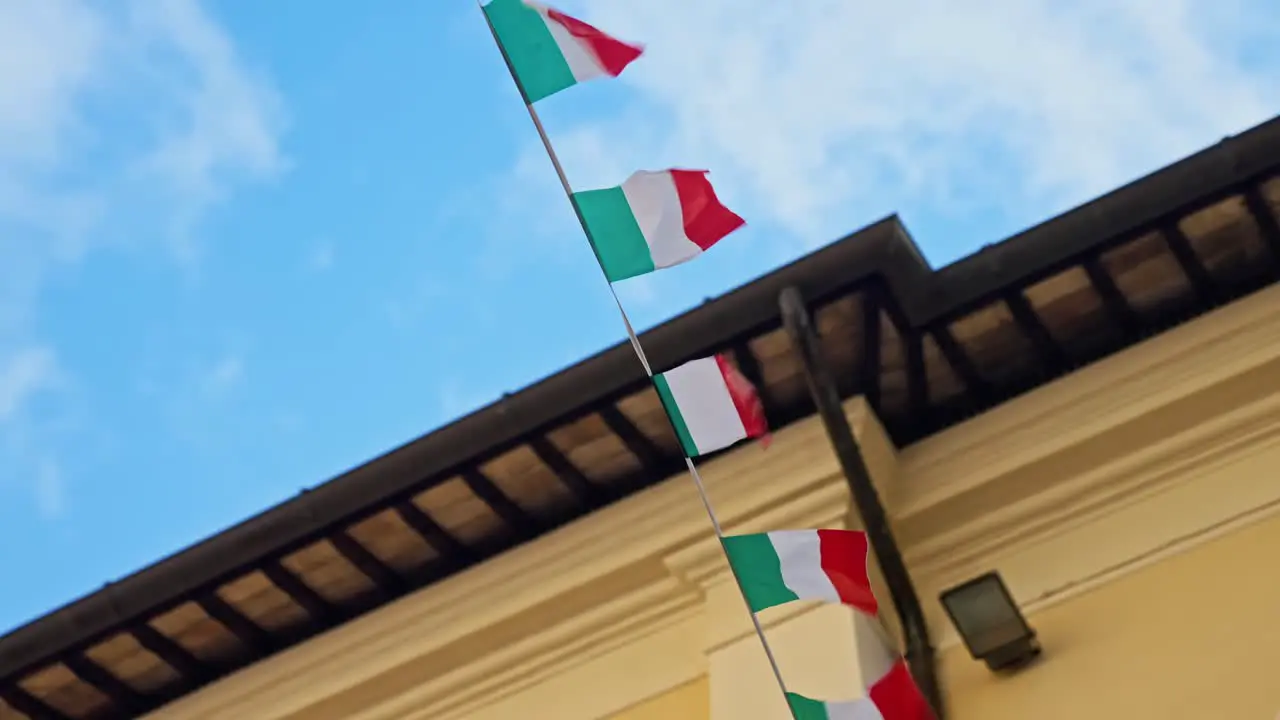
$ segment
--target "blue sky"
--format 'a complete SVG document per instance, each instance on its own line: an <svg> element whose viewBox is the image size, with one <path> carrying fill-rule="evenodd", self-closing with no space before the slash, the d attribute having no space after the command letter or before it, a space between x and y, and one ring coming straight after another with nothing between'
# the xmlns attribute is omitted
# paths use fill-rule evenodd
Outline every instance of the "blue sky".
<svg viewBox="0 0 1280 720"><path fill-rule="evenodd" d="M0 592L0 630L17 625L623 338L616 313L477 9L469 1L376 3L17 0L0 5L0 548L0 577L19 592ZM570 0L561 6L628 39L647 42L649 53L619 80L574 88L539 107L576 187L613 185L636 168L703 167L750 226L695 262L622 287L622 297L642 326L653 324L896 210L935 264L945 263L1279 112L1278 8L1264 0L1135 0L1120 7L1104 1L1000 0L961 15L941 0L863 7L840 0L805 0L785 9L764 0Z"/></svg>

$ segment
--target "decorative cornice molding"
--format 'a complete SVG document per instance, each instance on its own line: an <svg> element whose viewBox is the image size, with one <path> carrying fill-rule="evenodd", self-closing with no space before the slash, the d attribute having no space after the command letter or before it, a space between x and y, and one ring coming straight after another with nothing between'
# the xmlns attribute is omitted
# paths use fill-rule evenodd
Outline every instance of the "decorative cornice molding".
<svg viewBox="0 0 1280 720"><path fill-rule="evenodd" d="M663 563L671 574L669 579L654 586L655 592L636 602L611 604L614 610L587 629L582 622L566 623L553 634L539 637L542 654L525 654L508 657L492 656L472 666L448 684L455 692L442 687L430 701L423 693L416 693L366 720L391 720L402 716L403 705L432 708L431 717L450 718L458 711L498 701L502 697L589 660L592 655L641 640L688 613L702 611L708 591L731 580L719 541L704 529L702 538L663 556ZM736 508L724 530L730 534L802 527L843 527L849 511L849 492L841 476L834 475L786 488L786 495L772 503L748 509L747 504ZM784 613L773 613L766 625L773 626L813 609L805 604L797 604ZM750 633L750 623L738 598L733 614L739 615ZM522 668L537 667L537 673L521 673ZM708 651L733 638L720 638ZM522 675L518 684L508 679L514 675ZM663 600L661 608L651 604L659 597ZM490 688L502 688L500 695ZM582 652L589 647L591 656Z"/></svg>
<svg viewBox="0 0 1280 720"><path fill-rule="evenodd" d="M809 474L803 484L778 477L778 486L785 486L786 493L777 495L766 503L758 499L749 506L742 504L732 516L721 517L722 527L727 535L763 532L786 529L829 528L847 528L852 519L849 488L828 445L821 450L830 458L830 472ZM708 536L666 555L663 560L673 574L705 589L714 584L727 580L727 565L720 545L713 536ZM854 433L861 439L886 443L887 436L861 396L846 402L845 409ZM819 425L814 429L821 433L825 443L825 432Z"/></svg>
<svg viewBox="0 0 1280 720"><path fill-rule="evenodd" d="M1033 613L1136 571L1159 559L1185 552L1221 534L1220 528L1247 524L1280 511L1265 478L1222 473L1227 467L1259 457L1275 457L1280 446L1280 318L1272 310L1280 299L1280 289L1273 289L1152 341L1014 401L968 424L974 433L988 444L957 437L932 439L901 454L900 474L907 484L940 483L938 459L951 449L949 488L918 488L895 516L895 525L908 524L905 552L941 648L954 644L954 633L931 594L992 567L1003 567L1026 613ZM1068 542L1090 558L1064 568L1052 555ZM1131 529L1146 511L1168 519L1148 536ZM1086 549L1094 532L1124 541ZM1036 570L1043 561L1058 569ZM1075 393L1075 402L1059 402Z"/></svg>
<svg viewBox="0 0 1280 720"><path fill-rule="evenodd" d="M1069 585L1054 589L1042 596L1029 600L1022 608L1030 615L1069 600L1134 572L1179 555L1253 525L1280 515L1280 497L1264 504L1251 508L1189 534L1181 536L1157 549L1131 558L1122 563L1101 568L1098 572L1073 582Z"/></svg>
<svg viewBox="0 0 1280 720"><path fill-rule="evenodd" d="M498 652L461 667L455 671L390 698L389 702L351 720L400 720L412 712L426 712L425 717L443 719L466 716L477 708L493 704L557 675L565 673L615 649L642 641L649 636L702 611L702 597L674 579L667 579L626 597L606 604L544 633L521 640Z"/></svg>
<svg viewBox="0 0 1280 720"><path fill-rule="evenodd" d="M795 490L784 500L760 509L756 514L724 526L725 534L732 535L786 529L824 528L845 527L849 511L849 492L841 475L834 475ZM663 559L665 564L675 576L704 590L712 585L728 580L728 568L720 543L712 534L667 555Z"/></svg>
<svg viewBox="0 0 1280 720"><path fill-rule="evenodd" d="M388 720L405 717L460 718L560 674L580 671L596 654L642 642L678 622L705 624L704 648L713 650L751 630L739 599L731 597L724 557L685 478L679 476L224 680L154 714L153 720L233 717L298 718L334 699L378 686L385 701L351 720ZM921 591L979 564L984 556L1040 541L1098 518L1115 506L1153 497L1249 448L1280 441L1280 321L1272 310L1280 301L1280 287L1253 296L1051 384L898 453L859 398L846 405ZM803 527L845 527L849 520L849 494L820 422L812 419L781 430L768 453L750 446L702 465L703 475L720 519L729 533ZM469 640L532 617L538 609L543 626L491 652L456 657L456 668L424 679L405 672L448 648L466 648ZM1047 480L1036 476L1034 463L1051 463L1054 457L1071 457L1081 468ZM1181 424L1155 443L1135 439L1157 430L1176 402ZM1084 443L1108 437L1106 450L1083 459L1070 455ZM798 606L766 616L770 626L806 611ZM1193 396L1207 398L1202 416L1185 411ZM606 579L622 575L630 581L611 585Z"/></svg>
<svg viewBox="0 0 1280 720"><path fill-rule="evenodd" d="M899 488L903 501L894 506L894 515L905 522L944 503L958 500L960 496L1048 455L1058 454L1191 394L1240 375L1280 357L1280 320L1273 310L1280 302L1280 287L1275 287L1221 308L1190 323L1056 381L906 449L901 453L902 475L909 488Z"/></svg>
<svg viewBox="0 0 1280 720"><path fill-rule="evenodd" d="M644 603L696 603L704 592L692 577L672 576L664 560L686 548L708 543L711 533L702 507L692 498L686 477L676 477L437 585L426 588L162 709L152 720L251 714L279 717L305 712L318 687L330 688L330 698L353 691L397 669L539 607L589 591L596 580L637 567L660 573L651 590L665 601L649 598ZM801 517L815 505L833 500L843 508L835 466L819 424L807 421L781 430L767 453L751 446L704 464L701 469L721 519L729 528L771 522L781 509L797 505ZM460 671L435 681L408 690L417 698L433 692L433 702L452 707L448 692L467 692L476 677L517 675L521 667L550 665L558 647L579 647L581 638L621 637L609 626L624 622L633 612L626 597L616 600L620 609L596 623L573 617L559 618L545 633L485 658L459 658ZM643 638L645 628L634 626L632 638ZM601 607L611 606L609 597L600 597ZM665 621L654 615L655 627Z"/></svg>
<svg viewBox="0 0 1280 720"><path fill-rule="evenodd" d="M1280 387L1259 388L1258 393L1275 392L1225 415L1200 417L1198 425L1156 444L1137 449L1058 485L1043 488L1024 500L988 511L981 518L911 545L904 554L917 574L939 577L954 577L997 550L1018 543L1031 543L1114 509L1118 504L1136 502L1166 490L1169 486L1201 474L1248 451L1280 441ZM1122 446L1125 427L1109 428ZM1280 379L1280 360L1270 366ZM1159 418L1153 415L1135 421L1159 422Z"/></svg>
<svg viewBox="0 0 1280 720"><path fill-rule="evenodd" d="M1039 584L1019 600L1022 611L1030 616L1154 565L1256 524L1280 516L1280 486L1275 485L1271 475L1235 476L1227 487L1223 487L1222 478L1207 472L1191 472L1116 507L1101 507L1076 522L1060 526L1063 542L1072 543L1071 534L1098 529L1098 523L1141 507L1144 512L1158 512L1163 520L1162 532L1146 538L1139 549L1131 546L1127 553L1106 553L1107 548L1095 548L1093 568L1073 574L1057 583ZM1280 455L1280 432L1270 432L1264 437L1255 437L1235 445L1198 470L1209 471L1253 457L1269 457L1275 462ZM989 568L994 553L980 563L975 555L970 566L957 565L947 568L952 579ZM953 628L944 622L936 639L938 648L943 650L960 643ZM1037 537L1004 548L1045 546ZM1198 496L1201 502L1187 501L1188 495ZM933 582L946 581L946 577L933 577Z"/></svg>
<svg viewBox="0 0 1280 720"><path fill-rule="evenodd" d="M698 588L706 603L707 617L704 629L703 650L709 654L755 632L749 614L731 575L722 549L716 537L707 538L666 556L664 562L673 575ZM846 528L849 515L849 492L842 476L836 475L799 490L786 500L725 528L729 535L784 529L823 528ZM759 616L762 626L767 630L811 610L813 603L793 603L783 607L770 609Z"/></svg>
<svg viewBox="0 0 1280 720"><path fill-rule="evenodd" d="M900 502L891 508L896 527L902 528L905 553L916 571L931 572L1009 543L1044 535L1100 505L1127 497L1230 446L1235 436L1268 419L1269 407L1258 402L1279 391L1280 365L1280 319L1271 310L1280 300L1279 287L1230 306L1024 396L941 435L904 450L900 457ZM1088 446L1089 458L1079 454Z"/></svg>

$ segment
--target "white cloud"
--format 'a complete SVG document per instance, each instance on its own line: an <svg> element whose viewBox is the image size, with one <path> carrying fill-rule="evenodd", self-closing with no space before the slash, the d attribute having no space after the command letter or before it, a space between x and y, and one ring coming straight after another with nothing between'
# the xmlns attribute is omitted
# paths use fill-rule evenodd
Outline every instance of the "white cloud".
<svg viewBox="0 0 1280 720"><path fill-rule="evenodd" d="M242 383L245 376L245 365L243 357L234 354L225 356L204 371L199 380L199 387L201 395L208 400L219 400Z"/></svg>
<svg viewBox="0 0 1280 720"><path fill-rule="evenodd" d="M1280 108L1280 64L1272 47L1280 47L1280 6L1266 0L977 0L959 5L945 0L903 0L891 3L809 0L781 3L764 0L566 0L565 7L615 34L647 43L647 54L617 81L634 90L637 102L610 119L550 128L576 186L594 184L597 175L626 175L613 168L677 164L711 167L730 196L740 197L754 219L766 219L811 245L908 205L963 211L968 208L1060 210L1271 116Z"/></svg>
<svg viewBox="0 0 1280 720"><path fill-rule="evenodd" d="M66 501L65 483L60 467L54 462L46 459L40 462L36 469L34 488L36 504L41 516L47 519L54 519L62 515L65 509Z"/></svg>
<svg viewBox="0 0 1280 720"><path fill-rule="evenodd" d="M323 272L329 270L333 265L335 258L335 250L333 244L326 242L320 244L313 248L307 260L306 265L309 270L313 272Z"/></svg>
<svg viewBox="0 0 1280 720"><path fill-rule="evenodd" d="M59 373L54 355L49 347L30 346L22 348L5 356L0 356L0 424L14 419L29 398L42 391L55 386Z"/></svg>
<svg viewBox="0 0 1280 720"><path fill-rule="evenodd" d="M563 261L572 253L581 251L580 238L559 232L566 222L573 223L573 212L543 147L539 144L522 152L509 173L496 179L486 195L497 199L493 207L472 203L462 206L467 209L457 211L467 225L479 224L490 237L501 238L501 242L483 246L476 265L492 279L505 277L518 270L523 262L520 254L511 252L511 245L524 244L524 251ZM587 127L578 137L585 139L584 146L594 136L593 129ZM537 243L527 243L529 237L538 238ZM578 187L588 187L589 183L580 183Z"/></svg>
<svg viewBox="0 0 1280 720"><path fill-rule="evenodd" d="M206 212L246 181L271 180L289 167L279 141L286 126L281 103L270 83L245 62L228 35L197 0L134 0L103 4L92 0L3 0L0 4L0 408L12 427L21 427L25 405L48 390L61 364L55 348L42 335L34 322L48 277L102 249L162 249L179 259L192 260L198 253L196 225ZM25 459L5 458L7 464L34 462L35 452L23 441Z"/></svg>
<svg viewBox="0 0 1280 720"><path fill-rule="evenodd" d="M176 230L184 234L207 205L222 198L230 183L247 178L272 178L288 167L278 144L283 121L281 104L273 89L258 78L241 62L231 41L195 0L133 0L127 22L142 50L137 59L146 72L155 72L174 63L178 69L165 72L162 81L180 94L168 112L176 114L177 121L162 118L157 140L141 159L138 176L145 182L168 183L184 204L176 218Z"/></svg>
<svg viewBox="0 0 1280 720"><path fill-rule="evenodd" d="M615 293L626 308L635 305L643 306L648 305L658 299L658 291L655 285L656 278L652 275L644 275L637 277L631 278L614 286Z"/></svg>

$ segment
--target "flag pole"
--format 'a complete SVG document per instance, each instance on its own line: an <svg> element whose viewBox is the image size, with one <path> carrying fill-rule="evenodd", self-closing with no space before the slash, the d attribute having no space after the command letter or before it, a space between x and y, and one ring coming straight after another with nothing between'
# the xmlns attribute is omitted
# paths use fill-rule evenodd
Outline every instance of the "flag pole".
<svg viewBox="0 0 1280 720"><path fill-rule="evenodd" d="M589 238L586 222L573 198L573 191L563 167L537 112L518 80L510 60L497 35L496 31L484 10L484 0L476 0L492 37L516 86L545 151L552 164L567 200L573 208L584 235ZM759 619L750 606L737 571L732 564L728 563L731 573L765 654L775 680L781 692L789 713L794 719L794 713L790 707L789 694L779 665ZM692 459L682 450L687 468L696 488L703 507L711 523L718 542L727 559L722 526L714 510L701 475ZM654 378L652 368L631 322L618 296L613 284L606 275L605 279L625 327L632 347L650 380Z"/></svg>

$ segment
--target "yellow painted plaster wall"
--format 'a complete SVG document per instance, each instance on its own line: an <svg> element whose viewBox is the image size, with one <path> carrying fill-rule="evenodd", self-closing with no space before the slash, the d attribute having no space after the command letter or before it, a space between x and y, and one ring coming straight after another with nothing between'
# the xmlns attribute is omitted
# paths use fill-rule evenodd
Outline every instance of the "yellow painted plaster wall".
<svg viewBox="0 0 1280 720"><path fill-rule="evenodd" d="M1276 668L1280 600L1275 582L1280 495L1280 299L1280 287L1242 300L899 452L858 400L847 409L890 512L938 644L956 720L1086 718L1272 718L1280 708L1280 685L1265 668ZM698 720L781 720L787 716L696 496L685 478L675 478L225 679L152 714L155 720L598 720L680 712L682 693L704 688ZM848 493L819 423L810 420L781 430L768 452L751 445L706 464L703 476L727 531L850 526ZM1010 680L995 681L960 649L936 599L941 589L995 567L1045 638L1045 662ZM855 641L861 631L845 608L777 608L763 618L793 690L849 698L858 693Z"/></svg>
<svg viewBox="0 0 1280 720"><path fill-rule="evenodd" d="M958 646L943 654L941 666L952 696L951 709L954 720L1062 720L1119 718L1174 720L1271 720L1280 714L1280 572L1276 572L1280 553L1280 517L1271 517L1177 556L1154 563L1066 602L1044 609L1031 617L1047 648L1043 663L1009 678L995 679Z"/></svg>
<svg viewBox="0 0 1280 720"><path fill-rule="evenodd" d="M1027 396L899 454L896 520L936 634L944 643L943 672L956 720L999 720L1003 718L1275 718L1280 710L1280 562L1280 361L1280 292L1264 292ZM997 681L959 647L935 597L946 587L990 569L999 569L1042 637L1047 651L1042 663L1014 677Z"/></svg>
<svg viewBox="0 0 1280 720"><path fill-rule="evenodd" d="M705 677L652 699L647 700L634 707L611 716L608 720L707 720L710 716L709 681Z"/></svg>

